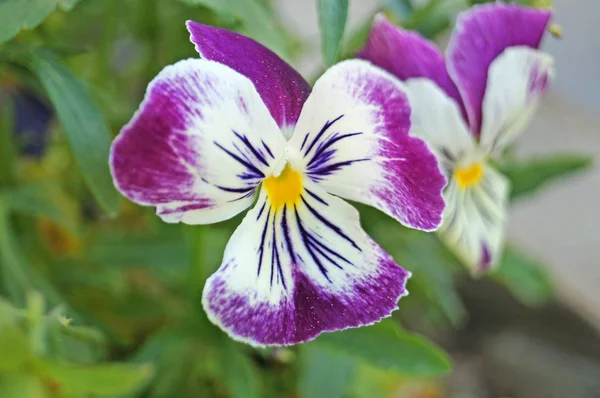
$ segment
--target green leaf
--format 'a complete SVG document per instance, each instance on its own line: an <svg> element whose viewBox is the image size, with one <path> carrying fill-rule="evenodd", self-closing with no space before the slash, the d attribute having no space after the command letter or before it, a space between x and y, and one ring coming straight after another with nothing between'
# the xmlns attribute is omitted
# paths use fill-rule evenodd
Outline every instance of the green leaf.
<svg viewBox="0 0 600 398"><path fill-rule="evenodd" d="M33 358L33 355L23 332L14 324L7 324L3 325L0 325L0 351L3 355L0 355L0 373L17 370L26 363Z"/></svg>
<svg viewBox="0 0 600 398"><path fill-rule="evenodd" d="M47 398L48 396L47 390L42 381L35 375L24 373L11 372L9 373L0 375L0 397L5 398Z"/></svg>
<svg viewBox="0 0 600 398"><path fill-rule="evenodd" d="M47 18L48 15L56 8L57 0L2 0L0 3L0 43L4 42L14 37L23 29L33 29Z"/></svg>
<svg viewBox="0 0 600 398"><path fill-rule="evenodd" d="M69 12L79 0L0 0L0 43L4 42L16 36L22 30L27 30L35 28L40 24L56 9L57 5L62 9Z"/></svg>
<svg viewBox="0 0 600 398"><path fill-rule="evenodd" d="M29 215L46 218L55 222L71 232L76 232L77 228L75 205L73 201L58 185L47 182L35 182L5 189L0 192L0 196L10 211L18 212Z"/></svg>
<svg viewBox="0 0 600 398"><path fill-rule="evenodd" d="M519 198L533 193L545 185L557 179L585 169L592 165L592 160L591 156L571 154L561 154L544 157L540 157L524 162L513 162L509 164L503 164L499 166L500 171L508 177L512 184L511 195L511 199Z"/></svg>
<svg viewBox="0 0 600 398"><path fill-rule="evenodd" d="M237 344L229 342L224 349L222 358L223 360L221 367L225 370L225 381L232 398L258 398L261 396L260 389L260 379L257 371L248 357Z"/></svg>
<svg viewBox="0 0 600 398"><path fill-rule="evenodd" d="M322 52L326 68L332 66L337 60L339 55L347 18L348 8L348 0L318 0L318 12L321 36Z"/></svg>
<svg viewBox="0 0 600 398"><path fill-rule="evenodd" d="M258 0L179 0L184 3L194 6L203 6L209 8L222 16L229 17L233 17L241 22L244 26L246 34L255 39L272 50L281 53L285 57L289 57L289 35L276 20L267 8L264 3Z"/></svg>
<svg viewBox="0 0 600 398"><path fill-rule="evenodd" d="M416 334L401 330L390 320L385 320L372 326L346 330L339 332L322 334L316 341L346 355L359 359L378 367L393 369L406 374L417 375L435 375L447 372L451 369L450 359L447 354L426 339Z"/></svg>
<svg viewBox="0 0 600 398"><path fill-rule="evenodd" d="M450 11L447 7L443 0L430 0L430 1L412 12L411 16L402 24L406 29L415 30L417 31L427 38L432 38L450 26L450 19L449 15Z"/></svg>
<svg viewBox="0 0 600 398"><path fill-rule="evenodd" d="M65 131L76 160L86 182L92 193L106 213L113 215L119 211L120 197L113 184L108 163L111 137L106 120L93 100L84 84L51 54L44 51L31 51L26 53L21 53L16 56L17 60L23 62L38 78L52 102Z"/></svg>
<svg viewBox="0 0 600 398"><path fill-rule="evenodd" d="M554 289L552 281L546 271L537 261L533 260L519 251L511 247L507 247L500 262L498 269L491 276L503 283L513 295L525 304L531 306L539 306L548 302L553 296Z"/></svg>
<svg viewBox="0 0 600 398"><path fill-rule="evenodd" d="M65 11L70 11L82 0L58 0L58 7Z"/></svg>
<svg viewBox="0 0 600 398"><path fill-rule="evenodd" d="M316 398L320 397L335 398L342 398L349 385L355 370L355 363L352 359L338 353L323 346L312 344L308 344L303 346L301 351L302 359L299 378L299 394L300 398Z"/></svg>
<svg viewBox="0 0 600 398"><path fill-rule="evenodd" d="M43 370L49 375L52 380L56 382L65 393L77 396L87 396L87 394L108 395L126 394L140 387L149 379L152 374L152 370L149 365L121 364L79 365L73 365L57 362L51 362L47 361L43 363Z"/></svg>

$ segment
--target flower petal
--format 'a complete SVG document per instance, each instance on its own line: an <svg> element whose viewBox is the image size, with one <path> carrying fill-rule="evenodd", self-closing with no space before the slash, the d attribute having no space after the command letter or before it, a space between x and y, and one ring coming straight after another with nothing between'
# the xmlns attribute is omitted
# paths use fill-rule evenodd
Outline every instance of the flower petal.
<svg viewBox="0 0 600 398"><path fill-rule="evenodd" d="M310 92L310 87L301 75L274 53L252 39L230 31L200 24L189 20L186 24L190 35L190 39L195 45L196 49L202 58L219 62L228 66L250 79L278 125L286 134L292 130L297 120L303 105Z"/></svg>
<svg viewBox="0 0 600 398"><path fill-rule="evenodd" d="M468 11L460 14L457 20L455 29L447 49L448 71L458 88L467 112L471 128L475 134L479 135L481 124L481 110L487 80L488 68L494 59L510 46L527 46L533 48L538 48L551 15L551 10L528 8L499 2L491 4L475 6Z"/></svg>
<svg viewBox="0 0 600 398"><path fill-rule="evenodd" d="M499 152L512 142L517 135L523 131L537 109L542 96L546 93L554 75L553 60L551 56L540 51L531 49L527 47L513 47L504 51L490 66L488 77L488 84L483 103L483 121L481 133L481 146L492 152Z"/></svg>
<svg viewBox="0 0 600 398"><path fill-rule="evenodd" d="M369 204L394 217L407 226L424 230L435 230L439 225L444 204L441 192L446 181L440 172L437 161L424 142L408 135L410 127L410 108L402 83L381 69L361 60L352 60L340 63L329 69L316 83L313 90L304 107L294 134L289 143L295 154L290 156L290 162L299 170L304 170L307 176L320 184L330 193L352 200Z"/></svg>
<svg viewBox="0 0 600 398"><path fill-rule="evenodd" d="M135 116L123 129L113 143L110 161L112 174L117 188L127 197L138 204L156 206L158 214L167 222L183 222L193 224L216 222L229 218L251 205L255 188L263 179L278 153L283 153L285 141L251 82L245 77L226 66L211 61L191 59L166 67L149 85L144 100Z"/></svg>
<svg viewBox="0 0 600 398"><path fill-rule="evenodd" d="M455 102L433 82L423 78L407 80L406 85L412 111L411 116L411 134L424 140L435 153L443 168L448 173L460 161L475 151L475 142Z"/></svg>
<svg viewBox="0 0 600 398"><path fill-rule="evenodd" d="M221 268L207 280L203 295L203 304L210 320L226 331L232 338L254 345L289 345L311 340L321 333L372 324L389 315L396 309L399 297L406 294L405 285L409 273L397 265L360 227L357 210L342 200L330 195L306 178L302 195L296 203L273 210L264 189L260 195L256 207L249 212L228 243Z"/></svg>
<svg viewBox="0 0 600 398"><path fill-rule="evenodd" d="M458 90L448 74L444 56L437 46L416 32L406 30L389 22L383 14L378 14L375 18L368 40L364 48L359 52L358 56L367 60L393 74L402 80L423 77L433 81L462 107L462 102Z"/></svg>
<svg viewBox="0 0 600 398"><path fill-rule="evenodd" d="M483 180L477 185L472 186L467 189L461 188L455 180L451 180L445 194L447 206L444 215L444 221L439 231L440 236L447 246L452 249L459 259L463 261L473 274L478 274L489 271L496 265L503 246L507 208L507 200L509 189L508 180L491 166L486 165Z"/></svg>

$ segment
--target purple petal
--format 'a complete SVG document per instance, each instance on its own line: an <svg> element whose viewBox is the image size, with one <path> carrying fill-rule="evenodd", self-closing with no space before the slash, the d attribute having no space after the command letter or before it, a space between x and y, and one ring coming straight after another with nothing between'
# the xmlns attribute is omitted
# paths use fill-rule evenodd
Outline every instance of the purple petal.
<svg viewBox="0 0 600 398"><path fill-rule="evenodd" d="M182 222L193 224L215 222L229 218L248 207L252 202L255 188L263 179L274 158L266 152L267 148L276 153L282 152L285 141L250 81L246 77L219 63L192 58L167 67L151 82L139 110L114 141L111 152L110 164L115 184L124 195L136 203L157 207L157 212L166 222Z"/></svg>
<svg viewBox="0 0 600 398"><path fill-rule="evenodd" d="M495 3L486 5L475 6L470 10L461 14L457 20L456 27L447 50L448 70L460 92L466 109L472 131L478 136L480 132L482 117L482 104L487 81L488 69L493 60L509 47L516 46L526 46L537 49L540 43L551 16L551 10L520 7L512 4Z"/></svg>
<svg viewBox="0 0 600 398"><path fill-rule="evenodd" d="M215 61L226 65L249 78L254 84L263 101L280 128L293 128L296 122L304 103L310 92L310 87L300 74L274 53L252 39L230 31L200 24L189 20L186 24L190 34L190 39L195 45L198 52L202 58Z"/></svg>
<svg viewBox="0 0 600 398"><path fill-rule="evenodd" d="M406 294L405 285L409 273L400 267L361 230L358 218L358 212L342 200L327 194L309 180L305 180L304 192L296 204L276 209L272 207L265 192L261 193L256 207L249 212L228 243L221 268L208 279L203 295L203 304L210 320L226 331L232 338L254 345L289 345L308 341L323 332L368 325L390 315L397 307L398 298Z"/></svg>
<svg viewBox="0 0 600 398"><path fill-rule="evenodd" d="M306 170L306 175L329 192L338 196L373 206L385 212L407 226L424 230L434 230L439 226L444 206L442 191L446 182L439 168L437 160L422 140L409 136L411 111L403 84L388 73L362 60L352 60L339 63L328 70L316 83L299 119L298 124L289 144L298 154L292 162L298 169Z"/></svg>
<svg viewBox="0 0 600 398"><path fill-rule="evenodd" d="M366 45L357 56L367 60L393 74L402 80L423 77L432 80L462 107L462 102L458 90L448 74L445 59L442 53L435 44L422 37L419 33L406 30L394 25L387 20L383 14L377 14L371 32Z"/></svg>

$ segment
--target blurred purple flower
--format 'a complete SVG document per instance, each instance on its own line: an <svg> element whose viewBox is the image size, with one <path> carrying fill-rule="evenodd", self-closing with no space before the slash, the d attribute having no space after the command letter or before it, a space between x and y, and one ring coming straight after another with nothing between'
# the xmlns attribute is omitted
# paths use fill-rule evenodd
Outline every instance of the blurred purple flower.
<svg viewBox="0 0 600 398"><path fill-rule="evenodd" d="M426 140L436 154L450 181L444 193L446 204L440 236L474 274L490 270L496 264L503 245L509 182L487 162L490 158L501 153L527 125L547 90L554 73L553 58L538 49L551 16L551 10L527 8L498 2L474 7L459 15L445 55L435 45L417 34L392 25L383 15L377 16L367 43L359 56L394 74L406 83L413 112L411 133Z"/></svg>

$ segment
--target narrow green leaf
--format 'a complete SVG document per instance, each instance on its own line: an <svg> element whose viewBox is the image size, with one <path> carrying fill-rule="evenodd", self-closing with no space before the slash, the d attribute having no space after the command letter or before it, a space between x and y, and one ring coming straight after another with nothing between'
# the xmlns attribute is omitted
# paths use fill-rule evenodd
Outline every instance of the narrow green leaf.
<svg viewBox="0 0 600 398"><path fill-rule="evenodd" d="M106 120L93 100L84 84L51 54L44 51L32 51L24 54L17 55L17 59L24 63L38 78L52 102L67 135L70 145L86 183L102 208L110 215L114 215L119 211L120 197L113 184L108 164L111 137Z"/></svg>
<svg viewBox="0 0 600 398"><path fill-rule="evenodd" d="M225 381L232 398L257 398L261 397L260 388L260 379L257 371L248 357L236 343L229 342L224 349L222 366L225 370Z"/></svg>
<svg viewBox="0 0 600 398"><path fill-rule="evenodd" d="M508 177L512 184L511 195L511 199L520 198L533 193L545 185L557 179L585 169L592 165L592 160L591 156L571 154L561 154L544 157L540 157L524 162L514 162L510 164L504 164L499 166L500 171Z"/></svg>
<svg viewBox="0 0 600 398"><path fill-rule="evenodd" d="M347 390L355 370L355 361L348 357L340 354L323 346L315 344L308 344L303 346L301 353L302 357L299 379L299 394L300 398L315 398L319 397L336 398L342 398Z"/></svg>
<svg viewBox="0 0 600 398"><path fill-rule="evenodd" d="M318 0L318 11L321 37L322 51L325 67L332 66L337 61L340 51L347 18L348 8L348 0Z"/></svg>
<svg viewBox="0 0 600 398"><path fill-rule="evenodd" d="M514 296L525 304L531 306L539 306L548 302L553 296L554 289L552 281L545 269L536 261L525 255L519 251L511 247L507 247L504 253L498 268L491 276L503 283Z"/></svg>
<svg viewBox="0 0 600 398"><path fill-rule="evenodd" d="M147 365L127 364L74 365L56 362L50 362L48 361L43 363L43 368L50 377L61 387L61 391L76 396L87 396L88 394L109 395L125 394L139 387L149 379L152 373L151 367Z"/></svg>
<svg viewBox="0 0 600 398"><path fill-rule="evenodd" d="M401 330L390 320L385 320L372 326L346 330L339 332L322 334L316 341L346 355L357 358L379 367L393 369L406 374L421 375L432 375L444 373L450 370L451 366L448 355L426 339L416 334Z"/></svg>
<svg viewBox="0 0 600 398"><path fill-rule="evenodd" d="M28 215L46 218L55 222L71 232L75 232L77 228L75 205L73 201L58 185L47 182L35 182L5 189L0 191L0 195L8 210Z"/></svg>

